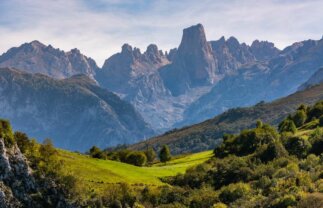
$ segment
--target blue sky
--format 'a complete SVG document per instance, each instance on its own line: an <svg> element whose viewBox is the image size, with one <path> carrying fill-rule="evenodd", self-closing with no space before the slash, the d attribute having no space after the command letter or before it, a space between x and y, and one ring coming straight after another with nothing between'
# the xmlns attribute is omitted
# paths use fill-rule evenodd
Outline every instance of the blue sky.
<svg viewBox="0 0 323 208"><path fill-rule="evenodd" d="M156 43L162 51L179 46L183 28L199 23L203 23L208 40L215 40L223 36L227 37L234 36L240 41L249 44L255 39L273 41L277 47L282 48L294 42L307 39L320 39L323 34L323 1L319 0L243 0L228 0L224 1L210 0L46 0L0 0L0 54L12 47L20 45L25 42L29 42L33 40L38 40L42 42L67 51L73 48L79 48L82 53L95 59L100 67L106 58L119 51L124 42L140 48L143 52L148 44Z"/></svg>

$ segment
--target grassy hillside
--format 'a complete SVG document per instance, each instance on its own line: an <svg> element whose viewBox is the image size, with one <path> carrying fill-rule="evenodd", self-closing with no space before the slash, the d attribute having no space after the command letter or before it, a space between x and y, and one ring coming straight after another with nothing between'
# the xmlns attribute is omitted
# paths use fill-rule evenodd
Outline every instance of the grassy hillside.
<svg viewBox="0 0 323 208"><path fill-rule="evenodd" d="M276 125L290 113L294 112L297 107L301 104L312 104L319 100L323 100L323 84L321 84L305 90L277 100L270 103L258 104L252 107L232 109L214 118L201 123L180 129L175 129L164 134L150 139L150 140L133 145L129 148L139 150L144 148L148 145L153 146L157 148L165 144L168 145L173 153L178 154L188 152L198 152L213 148L217 144L224 133L237 133L241 130L251 128L255 126L255 120L260 119L268 124Z"/></svg>
<svg viewBox="0 0 323 208"><path fill-rule="evenodd" d="M65 173L77 176L79 188L85 190L89 191L93 190L99 193L103 191L112 184L123 183L127 183L133 186L143 187L146 186L160 186L165 185L160 179L161 177L172 176L185 172L187 168L191 167L204 162L212 157L212 151L208 151L184 156L174 159L166 164L162 163L157 163L150 167L139 167L115 161L95 159L84 155L63 150L59 150L59 158L64 161L65 167Z"/></svg>

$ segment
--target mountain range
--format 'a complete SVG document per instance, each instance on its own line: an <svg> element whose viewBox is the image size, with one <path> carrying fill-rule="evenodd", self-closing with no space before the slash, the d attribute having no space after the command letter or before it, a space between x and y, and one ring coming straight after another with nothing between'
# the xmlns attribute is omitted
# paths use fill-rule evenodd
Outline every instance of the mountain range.
<svg viewBox="0 0 323 208"><path fill-rule="evenodd" d="M93 144L103 147L127 143L132 143L146 136L148 137L154 133L147 123L145 123L140 114L128 103L120 99L119 97L105 89L98 87L93 80L84 75L75 75L69 78L60 80L52 78L42 74L32 74L9 68L0 68L0 107L1 117L10 120L16 130L28 132L30 136L42 140L46 138L51 138L58 147L72 150L87 151Z"/></svg>
<svg viewBox="0 0 323 208"><path fill-rule="evenodd" d="M183 30L182 40L179 46L167 52L160 50L157 45L151 43L143 53L140 49L125 43L119 52L106 59L102 67L98 67L94 60L84 55L77 49L65 52L50 45L46 46L38 41L34 41L10 49L0 56L0 65L1 69L0 80L12 81L14 87L22 84L17 77L28 77L30 83L19 87L19 93L12 91L2 96L2 104L0 110L0 117L5 117L12 120L14 127L41 138L50 137L57 141L56 145L60 147L73 148L72 141L78 141L76 149L83 150L91 145L96 144L102 147L112 145L135 142L155 134L161 133L173 128L178 128L200 122L213 117L231 108L250 106L262 101L268 102L306 88L306 82L313 83L321 82L314 79L309 78L323 66L323 40L308 40L295 43L282 50L277 49L272 42L255 40L250 46L240 42L234 37L227 38L223 37L215 41L207 39L203 25L197 24ZM56 99L56 94L48 95L47 100L42 98L42 95L51 92L34 93L28 108L19 104L20 99L26 99L25 95L29 95L29 91L37 92L54 87L60 97L56 103L64 108L65 116L61 115L61 110L54 107L46 109L46 114L42 114L44 106L51 106ZM20 121L27 121L17 116L29 112L30 119L38 120L40 114L44 119L38 122L44 124L42 129L33 128L32 123L24 127ZM66 84L87 91L81 95L73 91L66 91L64 87L57 87ZM91 106L99 111L93 115L86 105L87 99L95 99ZM71 131L58 133L58 127L66 122ZM53 121L46 121L59 116L60 124ZM86 124L91 124L89 128L94 128L84 133ZM84 104L78 101L78 96L84 96ZM114 106L110 103L119 103L108 110L104 106ZM79 106L81 110L77 111L72 106ZM117 109L119 105L124 106L122 111ZM11 76L12 80L8 79L7 73ZM86 121L82 118L88 118L90 122ZM37 82L43 83L38 87ZM7 110L9 104L11 109Z"/></svg>

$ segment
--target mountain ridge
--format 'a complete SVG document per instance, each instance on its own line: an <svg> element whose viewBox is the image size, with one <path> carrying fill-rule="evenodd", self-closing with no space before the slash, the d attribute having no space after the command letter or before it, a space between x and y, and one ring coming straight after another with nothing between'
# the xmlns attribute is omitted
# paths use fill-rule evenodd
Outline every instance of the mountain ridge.
<svg viewBox="0 0 323 208"><path fill-rule="evenodd" d="M153 134L153 132L147 123L145 123L140 115L133 107L133 106L122 100L116 95L96 85L94 81L84 75L79 75L66 79L60 80L54 79L42 74L32 74L13 69L3 68L0 71L0 95L1 99L0 106L0 117L10 119L15 129L20 129L32 136L41 139L52 138L54 143L59 147L74 150L85 151L94 145L103 147L125 143L131 143L145 137Z"/></svg>
<svg viewBox="0 0 323 208"><path fill-rule="evenodd" d="M294 112L297 107L301 104L312 104L323 99L323 83L302 91L297 92L286 97L281 98L269 103L265 103L261 102L256 105L251 107L237 108L231 109L219 115L200 123L178 129L174 129L163 134L138 143L130 146L129 149L142 150L148 146L151 146L157 149L166 144L170 147L174 154L178 154L190 152L197 152L214 148L214 146L220 142L224 133L230 133L228 134L236 133L244 129L250 128L255 126L255 121L259 119L266 123L276 125L291 112Z"/></svg>

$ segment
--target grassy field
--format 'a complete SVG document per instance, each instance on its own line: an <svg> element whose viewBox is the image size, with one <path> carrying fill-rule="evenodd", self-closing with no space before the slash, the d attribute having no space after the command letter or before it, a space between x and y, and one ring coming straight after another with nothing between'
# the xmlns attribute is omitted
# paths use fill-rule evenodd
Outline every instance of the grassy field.
<svg viewBox="0 0 323 208"><path fill-rule="evenodd" d="M173 176L179 173L184 173L187 168L200 164L212 157L212 151L208 151L182 156L171 161L166 164L160 163L155 164L151 167L138 167L131 165L109 160L94 159L84 155L63 150L59 150L59 158L64 161L66 174L71 174L77 177L78 181L78 186L82 189L91 190L99 193L105 190L110 185L120 183L127 183L133 186L143 187L144 186L154 186L156 187L166 185L159 179L162 177Z"/></svg>

